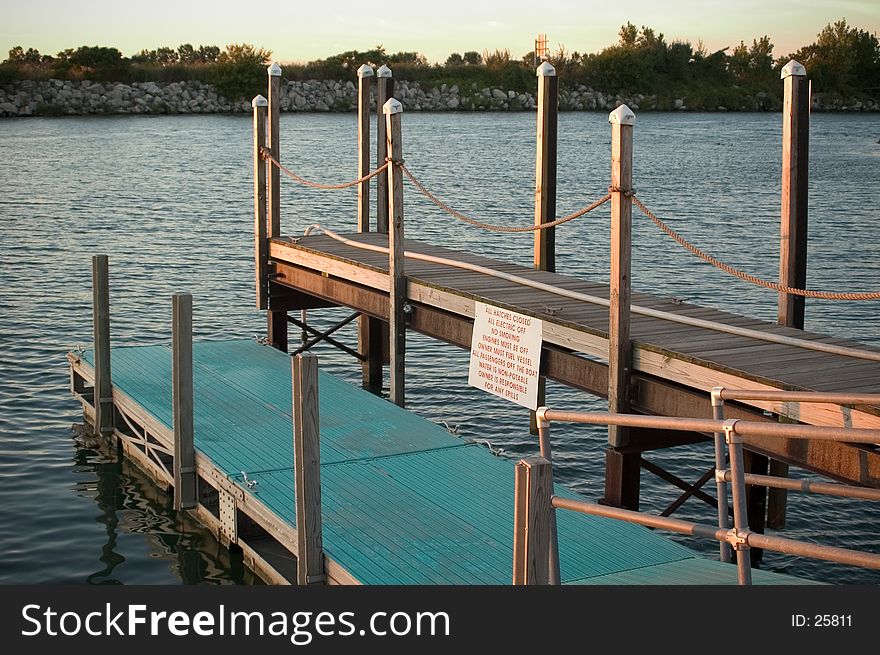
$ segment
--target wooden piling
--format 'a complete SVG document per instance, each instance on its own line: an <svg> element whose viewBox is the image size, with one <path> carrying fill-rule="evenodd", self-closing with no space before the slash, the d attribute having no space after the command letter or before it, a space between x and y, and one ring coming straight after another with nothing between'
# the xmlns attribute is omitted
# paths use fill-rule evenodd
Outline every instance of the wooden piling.
<svg viewBox="0 0 880 655"><path fill-rule="evenodd" d="M172 299L172 412L174 443L173 475L174 479L174 507L175 511L196 507L197 501L193 413L194 409L193 392L192 335L192 296L188 294L173 294Z"/></svg>
<svg viewBox="0 0 880 655"><path fill-rule="evenodd" d="M256 301L256 308L265 311L268 307L268 250L267 227L267 179L266 170L267 162L260 157L260 148L266 146L266 141L268 110L268 101L261 94L252 99L253 117L254 155L254 227L255 249Z"/></svg>
<svg viewBox="0 0 880 655"><path fill-rule="evenodd" d="M535 194L535 226L555 221L556 201L558 111L558 78L554 67L548 62L544 62L537 69L538 84L536 177ZM555 272L555 228L534 231L534 264L536 269Z"/></svg>
<svg viewBox="0 0 880 655"><path fill-rule="evenodd" d="M268 146L273 157L280 162L280 86L282 69L277 63L273 63L268 69ZM273 165L269 167L268 186L269 203L268 207L269 217L269 238L276 238L281 235L280 222L280 169Z"/></svg>
<svg viewBox="0 0 880 655"><path fill-rule="evenodd" d="M556 217L558 107L558 80L555 69L550 63L545 61L537 67L536 74L538 81L537 102L535 205L534 225L552 222ZM539 270L555 272L555 227L534 231L534 267ZM537 403L540 407L545 404L546 396L545 391L546 387L545 378L541 377L539 381ZM530 434L538 435L537 423L534 412L530 411Z"/></svg>
<svg viewBox="0 0 880 655"><path fill-rule="evenodd" d="M622 105L608 115L612 126L611 179L611 255L609 297L608 411L618 413L629 413L629 390L632 354L630 336L631 261L632 159L634 114L626 105ZM640 476L639 453L632 450L620 450L630 442L631 429L619 426L608 426L609 447L606 452L606 467L604 504L638 510Z"/></svg>
<svg viewBox="0 0 880 655"><path fill-rule="evenodd" d="M611 253L609 298L610 302L609 323L609 366L608 407L610 412L625 413L629 412L628 389L632 350L629 334L630 325L631 271L632 159L634 114L626 105L622 105L609 114L609 121L612 125L611 180ZM612 425L609 429L609 444L615 448L628 444L628 430Z"/></svg>
<svg viewBox="0 0 880 655"><path fill-rule="evenodd" d="M804 67L793 59L783 69L781 74L784 81L782 156L781 240L780 245L780 284L801 289L806 287L807 253L809 128L810 102L809 82ZM804 297L780 292L778 307L778 323L782 325L804 329Z"/></svg>
<svg viewBox="0 0 880 655"><path fill-rule="evenodd" d="M280 162L280 87L282 68L274 62L268 69L269 82L268 87L268 136L269 148L274 158ZM281 236L280 217L280 169L272 164L269 168L268 181L268 238L272 239ZM288 324L286 311L277 311L272 309L271 284L269 284L269 310L267 314L267 341L276 348L285 352L288 348Z"/></svg>
<svg viewBox="0 0 880 655"><path fill-rule="evenodd" d="M365 358L362 362L362 386L371 392L377 394L381 393L383 366L383 334L382 321L363 314L358 319L358 350ZM369 173L371 145L370 136L371 92L374 70L364 63L358 71L358 178L363 177ZM370 232L370 181L365 181L358 186L358 232ZM384 123L384 115L379 111L380 122ZM387 197L385 200L387 212Z"/></svg>
<svg viewBox="0 0 880 655"><path fill-rule="evenodd" d="M390 183L388 191L389 233L389 322L390 336L389 343L390 365L390 400L401 407L405 406L405 345L406 319L405 308L407 300L406 291L406 280L404 268L404 228L402 172L399 166L393 164L389 171ZM402 103L391 97L382 108L386 119L387 149L393 162L402 162L401 115L403 111Z"/></svg>
<svg viewBox="0 0 880 655"><path fill-rule="evenodd" d="M322 537L319 415L318 402L318 361L315 355L307 353L297 355L291 359L293 395L295 491L297 542L297 582L301 585L324 583L326 579Z"/></svg>
<svg viewBox="0 0 880 655"><path fill-rule="evenodd" d="M94 401L95 410L94 431L95 435L110 434L114 431L114 408L112 394L109 314L109 264L107 255L94 255L92 259L93 315L93 342L95 366Z"/></svg>
<svg viewBox="0 0 880 655"><path fill-rule="evenodd" d="M808 225L809 120L810 116L810 87L805 68L793 59L783 68L781 75L784 85L781 202L780 284L797 288L806 288ZM780 292L778 303L778 324L803 330L805 317L805 297ZM767 526L776 529L784 528L786 516L787 491L783 489L769 489L767 503ZM777 460L770 460L770 471L772 475L788 477L789 465Z"/></svg>
<svg viewBox="0 0 880 655"><path fill-rule="evenodd" d="M515 469L514 544L513 585L548 585L549 579L550 538L553 512L551 502L553 490L551 463L542 457L534 456L521 459Z"/></svg>
<svg viewBox="0 0 880 655"><path fill-rule="evenodd" d="M377 167L384 165L388 153L386 129L386 121L383 109L388 100L393 97L394 83L392 71L387 65L381 65L376 72L377 132L376 136L377 150ZM377 184L377 208L376 231L380 233L388 233L389 219L388 196L388 184L389 176L386 170L376 176Z"/></svg>
<svg viewBox="0 0 880 655"><path fill-rule="evenodd" d="M358 77L358 178L362 178L369 173L371 144L370 139L370 119L371 109L370 102L372 83L374 76L374 70L364 63L357 71ZM366 181L359 184L357 188L358 198L358 233L370 232L370 182Z"/></svg>
<svg viewBox="0 0 880 655"><path fill-rule="evenodd" d="M762 534L765 532L767 511L768 488L756 485L747 485L746 490L746 502L748 529ZM768 475L769 458L761 454L749 450L743 449L743 471L749 474ZM759 566L763 558L763 549L757 548L751 548L751 563L752 567Z"/></svg>

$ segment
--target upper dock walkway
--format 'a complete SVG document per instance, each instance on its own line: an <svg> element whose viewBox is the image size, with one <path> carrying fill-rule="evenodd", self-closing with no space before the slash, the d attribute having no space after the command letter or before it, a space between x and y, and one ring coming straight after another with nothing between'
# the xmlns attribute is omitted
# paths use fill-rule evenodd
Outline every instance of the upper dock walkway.
<svg viewBox="0 0 880 655"><path fill-rule="evenodd" d="M710 417L709 392L714 387L880 393L880 361L808 349L810 342L852 349L880 358L880 350L866 345L641 293L633 293L631 327L633 351L633 408L646 414ZM476 300L542 319L544 354L542 372L551 378L602 396L607 393L608 307L573 299L506 279L406 257L406 299L415 307L407 327L469 349ZM277 272L275 282L311 296L350 307L380 318L388 316L388 254L359 248L324 235L272 239L269 254ZM830 442L803 444L753 439L748 446L777 458L845 480L875 486L880 478L880 457L874 449ZM839 405L748 401L750 407L730 405L728 417L765 421L764 410L813 425L880 428L880 408L873 406L843 407ZM608 300L608 286L432 245L409 239L404 243L405 251L459 261L566 290ZM728 333L698 325L684 325L667 319L637 314L638 307L760 333L754 336ZM387 245L387 234L344 234L347 241L374 247ZM762 340L760 334L794 341L783 343Z"/></svg>

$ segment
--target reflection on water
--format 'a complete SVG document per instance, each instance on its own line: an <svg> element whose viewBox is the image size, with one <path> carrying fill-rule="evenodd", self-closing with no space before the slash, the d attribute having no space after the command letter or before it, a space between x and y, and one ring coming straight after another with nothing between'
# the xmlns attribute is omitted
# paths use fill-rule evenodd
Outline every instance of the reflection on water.
<svg viewBox="0 0 880 655"><path fill-rule="evenodd" d="M101 546L99 560L102 567L87 576L85 582L92 584L124 584L113 572L127 560L118 548L119 534L141 535L149 546L149 556L166 561L171 573L187 584L209 583L214 584L252 584L259 581L245 569L240 554L232 554L215 540L209 531L185 513L174 513L172 498L159 488L138 468L120 455L116 455L87 436L88 426L75 424L72 431L77 435L73 469L80 473L90 474L91 479L78 482L74 488L76 495L93 500L100 512L94 519L105 530L106 542Z"/></svg>

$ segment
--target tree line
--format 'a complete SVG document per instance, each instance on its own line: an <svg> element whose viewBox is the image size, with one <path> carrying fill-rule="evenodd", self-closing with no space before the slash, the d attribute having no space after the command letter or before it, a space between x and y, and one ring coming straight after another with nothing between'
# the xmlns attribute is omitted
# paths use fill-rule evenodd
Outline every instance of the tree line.
<svg viewBox="0 0 880 655"><path fill-rule="evenodd" d="M805 65L817 91L851 97L880 98L880 45L876 34L850 25L843 19L825 26L812 43L786 55L774 58L774 47L767 35L716 51L708 51L701 42L667 41L664 35L645 25L640 28L629 22L620 28L617 42L594 53L571 52L562 44L549 56L564 85L583 84L607 93L636 93L688 97L688 106L723 104L735 107L739 97L756 93L777 99L780 93L779 70L792 57ZM174 48L164 46L127 57L113 47L83 46L50 55L16 46L0 66L0 82L31 78L92 79L118 81L164 81L196 79L214 83L227 98L248 97L265 89L265 69L272 52L249 44L194 46L188 43ZM311 62L284 64L284 75L289 79L352 79L361 64L392 66L396 77L428 83L473 84L523 91L533 90L536 59L533 51L516 58L506 49L454 52L442 63L432 64L419 52L387 52L381 44L368 51L351 50Z"/></svg>

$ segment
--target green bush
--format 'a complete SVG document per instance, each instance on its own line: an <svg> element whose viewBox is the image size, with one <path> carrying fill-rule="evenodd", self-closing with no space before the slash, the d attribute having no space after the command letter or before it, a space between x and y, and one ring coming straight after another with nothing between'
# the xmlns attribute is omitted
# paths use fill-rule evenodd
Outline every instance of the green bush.
<svg viewBox="0 0 880 655"><path fill-rule="evenodd" d="M209 81L214 84L219 94L230 100L237 100L243 98L250 98L260 93L265 93L266 87L266 65L272 53L248 44L230 44L219 56L216 64L212 67Z"/></svg>

